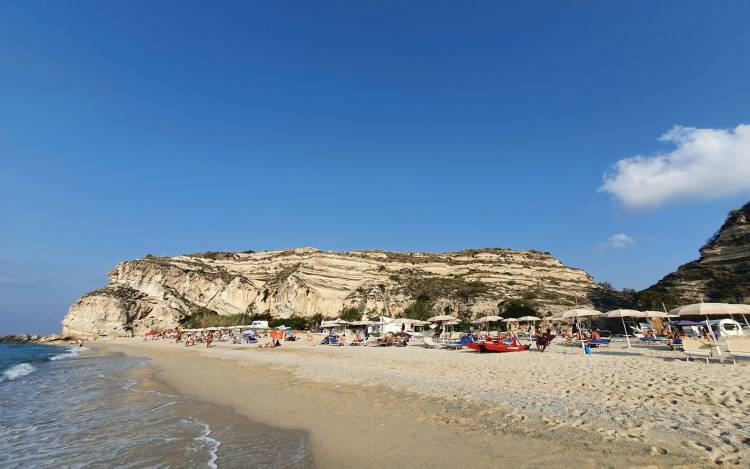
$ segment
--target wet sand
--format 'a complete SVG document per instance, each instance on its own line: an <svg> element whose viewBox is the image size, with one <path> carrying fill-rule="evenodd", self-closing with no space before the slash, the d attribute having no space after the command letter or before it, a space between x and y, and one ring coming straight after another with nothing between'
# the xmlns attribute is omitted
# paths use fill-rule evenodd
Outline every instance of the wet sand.
<svg viewBox="0 0 750 469"><path fill-rule="evenodd" d="M489 354L428 350L417 347L383 349L290 345L268 351L251 346L222 344L207 350L203 345L189 348L166 341L130 339L106 343L106 349L152 358L159 379L184 394L228 407L254 421L307 432L318 467L376 467L384 464L435 465L474 464L485 466L500 462L515 468L548 465L567 467L711 467L717 462L743 464L747 446L746 430L736 426L747 419L746 380L747 366L688 364L653 351L612 349L591 357L581 356L576 349L559 346L547 353ZM665 382L641 379L653 370L669 370L673 377ZM703 379L716 384L712 388L698 391ZM689 377L709 375L689 382L680 381L683 373ZM587 376L599 376L598 381L589 382ZM715 439L730 449L714 444Z"/></svg>

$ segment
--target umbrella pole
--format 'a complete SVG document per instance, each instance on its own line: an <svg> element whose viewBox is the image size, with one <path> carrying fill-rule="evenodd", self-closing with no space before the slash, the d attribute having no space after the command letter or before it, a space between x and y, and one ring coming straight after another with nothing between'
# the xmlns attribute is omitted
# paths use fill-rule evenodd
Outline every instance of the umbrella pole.
<svg viewBox="0 0 750 469"><path fill-rule="evenodd" d="M710 338L712 342L716 342L716 340L714 336L712 328L710 324L708 315L706 315L706 324L709 332Z"/></svg>
<svg viewBox="0 0 750 469"><path fill-rule="evenodd" d="M626 325L625 324L624 319L621 315L621 319L623 326L624 330L626 339L627 340L628 348L631 348L631 344L629 338Z"/></svg>
<svg viewBox="0 0 750 469"><path fill-rule="evenodd" d="M748 328L750 328L750 323L748 323L747 317L743 314L741 314Z"/></svg>

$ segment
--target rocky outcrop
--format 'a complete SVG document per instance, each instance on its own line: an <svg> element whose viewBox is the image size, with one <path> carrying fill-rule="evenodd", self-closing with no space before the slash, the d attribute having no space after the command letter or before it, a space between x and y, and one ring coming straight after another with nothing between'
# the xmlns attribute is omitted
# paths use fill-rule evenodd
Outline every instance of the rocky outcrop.
<svg viewBox="0 0 750 469"><path fill-rule="evenodd" d="M13 343L43 343L63 341L73 340L68 337L64 337L59 334L51 334L47 336L41 336L33 334L23 333L16 335L9 335L0 337L0 342Z"/></svg>
<svg viewBox="0 0 750 469"><path fill-rule="evenodd" d="M344 307L356 307L364 314L393 316L400 313L418 297L429 298L436 312L448 311L466 315L493 313L508 299L525 298L533 302L543 315L577 304L586 305L608 301L608 294L583 270L567 267L548 253L502 249L483 249L441 254L421 253L396 253L380 251L328 252L310 248L279 251L227 253L202 253L172 257L151 257L119 263L109 274L110 285L85 295L72 305L63 322L63 335L91 337L97 335L122 336L140 332L152 326L173 327L191 315L203 312L214 312L220 315L271 313L274 317L311 316L318 312L327 317L336 316Z"/></svg>
<svg viewBox="0 0 750 469"><path fill-rule="evenodd" d="M646 303L666 297L666 302L676 305L701 301L710 302L750 302L750 202L741 208L731 212L719 230L700 250L700 258L679 267L675 272L668 275L651 287L639 293L639 303Z"/></svg>

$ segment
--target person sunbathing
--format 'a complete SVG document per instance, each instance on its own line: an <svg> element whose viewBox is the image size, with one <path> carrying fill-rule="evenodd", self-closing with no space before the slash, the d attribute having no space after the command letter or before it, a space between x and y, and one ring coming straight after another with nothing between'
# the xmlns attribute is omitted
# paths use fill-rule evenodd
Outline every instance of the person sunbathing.
<svg viewBox="0 0 750 469"><path fill-rule="evenodd" d="M652 330L648 329L644 334L644 338L649 339L655 339L655 337Z"/></svg>
<svg viewBox="0 0 750 469"><path fill-rule="evenodd" d="M537 348L540 352L544 352L554 338L554 334L553 336L549 327L544 333L537 335L537 339L536 342Z"/></svg>
<svg viewBox="0 0 750 469"><path fill-rule="evenodd" d="M601 338L601 336L597 329L593 329L591 333L590 340L600 340Z"/></svg>

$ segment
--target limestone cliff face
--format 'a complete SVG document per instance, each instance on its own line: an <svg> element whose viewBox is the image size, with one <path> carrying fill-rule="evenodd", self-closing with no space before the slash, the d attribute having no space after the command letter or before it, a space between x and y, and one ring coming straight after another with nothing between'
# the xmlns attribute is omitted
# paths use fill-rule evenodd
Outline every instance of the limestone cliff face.
<svg viewBox="0 0 750 469"><path fill-rule="evenodd" d="M480 315L497 312L500 304L509 298L530 298L543 313L552 313L575 304L588 305L607 301L607 292L596 285L584 270L567 267L546 252L487 249L438 254L420 253L394 253L379 251L327 252L309 248L279 251L228 253L204 253L171 257L148 257L119 263L109 274L110 283L105 288L88 293L74 303L63 321L63 335L92 336L104 331L112 337L140 332L152 326L173 327L186 317L206 309L222 315L245 313L270 313L276 317L311 316L317 312L332 318L345 307L355 306L364 314L393 316L401 312L420 295L428 295L436 312L443 312L447 305L455 314Z"/></svg>
<svg viewBox="0 0 750 469"><path fill-rule="evenodd" d="M720 229L700 250L700 258L682 266L639 295L650 294L656 295L663 294L678 299L677 303L686 303L702 301L713 302L750 302L750 202L741 208L731 212Z"/></svg>

